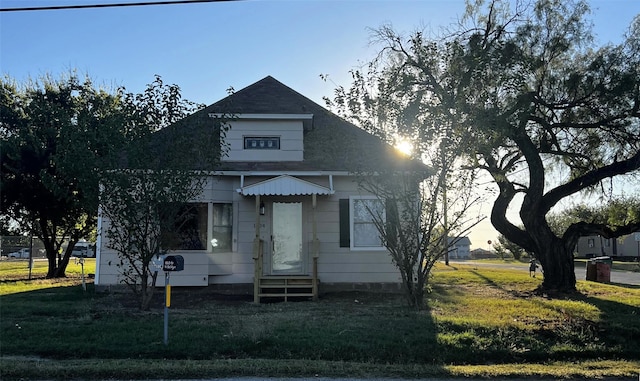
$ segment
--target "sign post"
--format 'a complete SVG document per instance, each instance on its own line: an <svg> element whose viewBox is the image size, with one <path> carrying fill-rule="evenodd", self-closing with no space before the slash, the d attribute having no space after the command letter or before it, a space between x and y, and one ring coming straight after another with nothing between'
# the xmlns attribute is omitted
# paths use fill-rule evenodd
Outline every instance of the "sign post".
<svg viewBox="0 0 640 381"><path fill-rule="evenodd" d="M164 344L168 346L168 319L169 315L168 311L171 303L171 293L170 276L171 272L176 271L182 271L184 268L184 260L182 256L178 255L166 256L163 262L163 270L165 273L165 292L164 315Z"/></svg>
<svg viewBox="0 0 640 381"><path fill-rule="evenodd" d="M84 257L80 257L78 262L81 266L81 271L82 285L83 291L86 291L87 290L85 278L84 269L85 258Z"/></svg>

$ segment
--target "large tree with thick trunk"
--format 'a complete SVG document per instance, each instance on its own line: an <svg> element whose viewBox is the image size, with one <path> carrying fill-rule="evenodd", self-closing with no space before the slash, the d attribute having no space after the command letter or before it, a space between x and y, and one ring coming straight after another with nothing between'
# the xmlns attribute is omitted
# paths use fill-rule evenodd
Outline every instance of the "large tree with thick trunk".
<svg viewBox="0 0 640 381"><path fill-rule="evenodd" d="M390 119L407 121L441 120L450 137L468 143L469 166L487 171L498 189L491 213L491 220L496 229L510 241L535 254L545 273L542 289L546 292L573 292L576 284L572 252L580 236L598 234L606 238L618 237L640 229L638 218L626 219L624 224L589 221L574 222L562 232L553 232L546 217L566 202L599 193L602 198L615 194L619 178L630 180L631 187L640 167L640 17L636 17L620 45L594 46L590 28L588 4L581 1L538 0L535 4L494 0L486 4L481 1L468 5L466 15L458 25L432 38L421 30L404 37L389 26L379 27L374 36L383 49L364 71L355 71L353 91L341 91L352 105L365 108L375 105L377 117L372 127L383 128ZM521 225L507 218L508 211L518 207ZM361 78L365 78L370 92L362 93Z"/></svg>
<svg viewBox="0 0 640 381"><path fill-rule="evenodd" d="M7 77L0 79L0 113L1 173L0 190L3 221L11 221L18 232L36 236L43 242L48 260L47 278L64 277L74 244L82 238L90 236L95 232L98 201L98 176L96 169L113 154L121 139L120 127L124 125L120 99L117 95L96 88L87 77L83 80L72 74L57 80L47 77L20 85Z"/></svg>

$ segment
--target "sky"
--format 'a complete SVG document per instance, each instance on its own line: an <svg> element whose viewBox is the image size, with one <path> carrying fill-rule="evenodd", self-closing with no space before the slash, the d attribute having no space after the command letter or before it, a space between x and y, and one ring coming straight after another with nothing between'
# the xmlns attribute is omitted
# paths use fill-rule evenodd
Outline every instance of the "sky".
<svg viewBox="0 0 640 381"><path fill-rule="evenodd" d="M210 104L224 97L229 87L239 90L269 75L323 106L322 96L331 97L337 85L349 86L350 71L373 58L379 47L370 44L371 30L390 23L396 31L408 33L417 29L436 30L456 22L465 10L464 0L247 0L225 2L87 9L10 12L0 12L0 71L21 83L50 73L55 78L72 70L91 77L95 84L110 88L124 86L130 92L140 92L159 74L165 83L180 85L183 98L200 103ZM633 17L640 13L640 0L591 0L592 19L598 44L620 42ZM144 0L0 0L0 8L39 6L140 2ZM488 240L494 241L497 234L486 221L471 233L472 248L489 248ZM489 201L482 213L489 214ZM328 75L328 80L321 79L320 75Z"/></svg>

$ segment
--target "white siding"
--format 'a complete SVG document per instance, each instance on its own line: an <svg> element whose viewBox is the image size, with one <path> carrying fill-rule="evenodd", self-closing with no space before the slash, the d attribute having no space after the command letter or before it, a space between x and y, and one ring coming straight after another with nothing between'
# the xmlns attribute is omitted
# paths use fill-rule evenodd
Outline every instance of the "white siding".
<svg viewBox="0 0 640 381"><path fill-rule="evenodd" d="M226 134L226 141L228 145L228 155L222 159L225 161L303 161L303 122L296 120L237 120L230 123L231 127ZM256 149L244 149L244 137L280 137L280 150Z"/></svg>
<svg viewBox="0 0 640 381"><path fill-rule="evenodd" d="M333 185L336 193L329 197L318 197L318 204L316 216L318 235L320 242L320 252L318 260L318 272L321 283L395 283L400 282L400 274L396 267L392 264L390 254L386 251L353 251L346 247L339 247L339 199L347 199L351 196L360 196L368 194L360 190L352 177L334 177Z"/></svg>
<svg viewBox="0 0 640 381"><path fill-rule="evenodd" d="M187 251L171 253L183 255L185 262L185 269L182 273L174 272L171 276L171 284L189 286L213 284L253 284L254 273L253 242L255 235L255 197L243 197L234 190L240 187L239 176L213 177L207 184L199 200L203 202L234 202L233 252L225 253L214 253L210 251L191 252ZM319 244L318 273L321 283L400 283L400 273L392 263L390 255L385 251L353 251L346 247L340 247L339 199L347 199L351 196L363 195L352 178L334 176L333 184L336 194L329 196L317 196L317 208L315 212ZM305 271L310 274L312 267L312 196L270 197L264 196L260 199L266 204L266 214L260 217L260 237L265 241L265 271L269 270L271 210L272 202L303 202L303 252L307 259ZM100 284L105 285L118 283L119 269L114 265L119 262L114 252L108 249L103 238L100 261ZM302 178L327 187L328 176ZM253 183L266 178L255 178L245 179L246 183ZM160 274L158 284L164 284L164 275Z"/></svg>
<svg viewBox="0 0 640 381"><path fill-rule="evenodd" d="M185 263L185 270L178 272L173 272L170 276L171 285L182 286L207 286L209 279L209 274L227 274L232 273L232 253L213 253L209 245L207 250L197 251L173 251L168 254L182 255ZM102 235L100 257L96 260L100 261L100 272L97 285L108 285L121 283L121 269L117 266L120 262L117 253L109 247L109 237ZM207 181L200 196L194 201L201 202L212 202L217 203L232 202L235 194L233 190L239 183L232 178L212 177ZM160 286L164 285L165 277L164 272L160 271L156 284ZM103 233L108 225L108 220L104 219L103 225ZM234 248L238 239L234 236Z"/></svg>

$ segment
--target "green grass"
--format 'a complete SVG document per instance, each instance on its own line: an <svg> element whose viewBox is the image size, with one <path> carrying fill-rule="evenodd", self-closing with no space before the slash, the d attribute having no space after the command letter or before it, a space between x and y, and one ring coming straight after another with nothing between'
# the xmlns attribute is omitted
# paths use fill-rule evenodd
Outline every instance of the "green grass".
<svg viewBox="0 0 640 381"><path fill-rule="evenodd" d="M163 344L161 293L150 312L137 311L129 294L95 294L91 285L85 293L76 274L59 283L41 279L22 281L3 267L14 265L3 262L0 266L0 291L0 370L1 379L25 379L188 378L233 376L416 377L549 377L558 378L636 377L640 369L640 288L577 282L581 294L561 299L547 299L531 293L542 281L522 272L460 265L436 268L427 309L419 312L406 308L400 296L363 293L339 293L326 295L318 302L277 303L256 305L246 300L224 300L207 290L174 288L170 318L170 341L168 347Z"/></svg>
<svg viewBox="0 0 640 381"><path fill-rule="evenodd" d="M44 289L75 285L81 280L82 265L73 257L70 261L66 272L67 278L63 279L51 280L45 279L49 263L45 260L35 260L30 272L28 260L4 260L0 261L0 295L5 295ZM88 274L95 274L95 259L85 259L84 268L85 279L89 280Z"/></svg>

